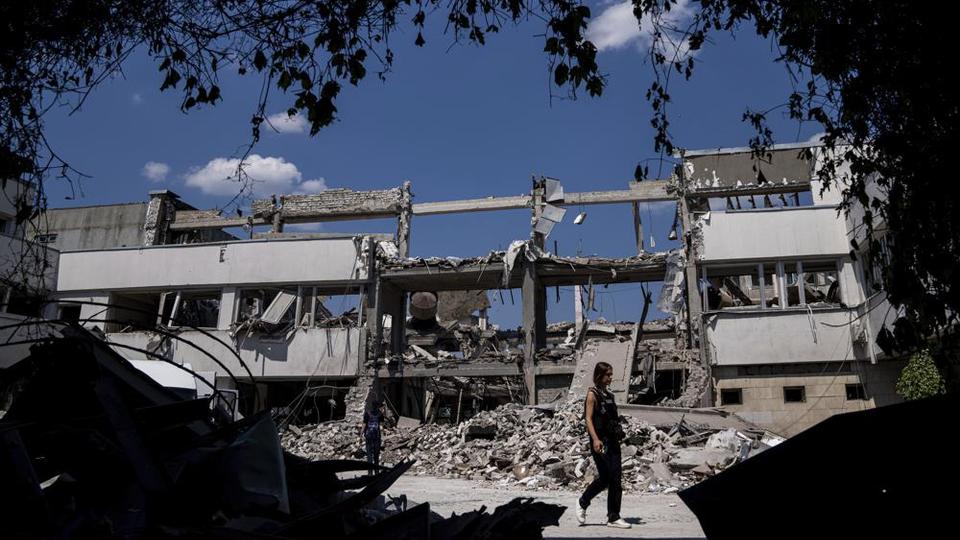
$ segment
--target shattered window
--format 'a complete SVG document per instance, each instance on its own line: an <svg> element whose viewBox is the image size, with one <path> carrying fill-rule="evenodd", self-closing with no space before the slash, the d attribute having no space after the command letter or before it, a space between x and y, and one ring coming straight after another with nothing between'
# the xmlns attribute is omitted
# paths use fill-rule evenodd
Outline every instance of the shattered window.
<svg viewBox="0 0 960 540"><path fill-rule="evenodd" d="M155 325L161 297L160 293L138 293L112 292L109 297L110 306L107 310L105 315L101 314L94 317L94 320L104 319L104 329L108 332L115 332L136 331L151 328Z"/></svg>
<svg viewBox="0 0 960 540"><path fill-rule="evenodd" d="M357 294L326 294L321 290L311 291L304 288L303 314L301 318L301 325L327 328L338 327L356 326L359 321L358 307L361 297Z"/></svg>
<svg viewBox="0 0 960 540"><path fill-rule="evenodd" d="M804 284L804 294L806 304L824 304L837 305L841 301L839 277L836 261L828 261L824 262L803 262Z"/></svg>
<svg viewBox="0 0 960 540"><path fill-rule="evenodd" d="M294 323L297 292L295 288L272 288L248 289L240 291L237 322L243 322L249 320L259 320L277 325L286 325Z"/></svg>
<svg viewBox="0 0 960 540"><path fill-rule="evenodd" d="M762 265L762 286L764 305L767 307L781 307L781 295L782 285L777 271L776 264L772 263L767 263Z"/></svg>
<svg viewBox="0 0 960 540"><path fill-rule="evenodd" d="M798 306L804 303L804 299L801 288L801 273L800 266L795 262L783 262L784 270L784 288L786 291L787 306Z"/></svg>
<svg viewBox="0 0 960 540"><path fill-rule="evenodd" d="M760 290L758 285L757 268L754 264L746 267L726 268L711 268L706 270L706 288L707 309L712 310L736 308L760 308Z"/></svg>
<svg viewBox="0 0 960 540"><path fill-rule="evenodd" d="M181 292L179 307L177 311L176 320L180 325L204 328L217 328L220 306L220 291L214 291Z"/></svg>

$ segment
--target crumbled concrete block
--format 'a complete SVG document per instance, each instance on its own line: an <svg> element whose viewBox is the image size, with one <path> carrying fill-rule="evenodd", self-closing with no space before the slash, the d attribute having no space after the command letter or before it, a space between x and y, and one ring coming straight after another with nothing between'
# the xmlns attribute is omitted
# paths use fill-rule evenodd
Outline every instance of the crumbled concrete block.
<svg viewBox="0 0 960 540"><path fill-rule="evenodd" d="M736 455L731 452L726 450L699 448L685 448L677 450L676 454L669 462L670 467L675 470L689 470L701 465L721 468L732 462Z"/></svg>

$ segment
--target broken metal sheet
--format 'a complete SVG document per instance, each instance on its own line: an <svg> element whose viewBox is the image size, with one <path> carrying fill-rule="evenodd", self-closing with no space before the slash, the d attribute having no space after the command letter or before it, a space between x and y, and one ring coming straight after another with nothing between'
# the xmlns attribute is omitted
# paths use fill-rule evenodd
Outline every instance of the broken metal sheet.
<svg viewBox="0 0 960 540"><path fill-rule="evenodd" d="M510 244L503 257L503 264L504 268L503 277L503 286L509 286L509 279L516 263L516 259L524 252L527 245L527 241L521 240L515 240Z"/></svg>
<svg viewBox="0 0 960 540"><path fill-rule="evenodd" d="M399 258L399 251L395 243L391 241L382 241L377 244L379 253L388 258L394 259L395 258Z"/></svg>
<svg viewBox="0 0 960 540"><path fill-rule="evenodd" d="M684 268L684 257L682 252L678 250L673 250L668 253L666 260L666 271L656 308L665 313L670 313L676 316L682 310L683 298Z"/></svg>
<svg viewBox="0 0 960 540"><path fill-rule="evenodd" d="M535 501L531 498L518 498L496 508L492 514L486 514L486 507L460 515L454 515L445 521L434 524L431 532L433 537L457 539L463 538L508 539L541 539L544 526L558 526L560 517L565 511L567 507Z"/></svg>
<svg viewBox="0 0 960 540"><path fill-rule="evenodd" d="M568 209L559 207L548 204L545 204L542 210L541 217L544 219L557 223L561 223Z"/></svg>
<svg viewBox="0 0 960 540"><path fill-rule="evenodd" d="M314 511L286 524L277 531L280 534L299 536L318 533L339 520L342 513L358 509L371 501L387 489L413 465L413 461L404 461L391 468L374 476L375 480L358 493L347 497L334 504Z"/></svg>
<svg viewBox="0 0 960 540"><path fill-rule="evenodd" d="M552 231L556 224L556 222L541 218L537 220L537 222L533 228L535 232L548 236Z"/></svg>
<svg viewBox="0 0 960 540"><path fill-rule="evenodd" d="M348 540L418 540L431 538L431 519L432 515L429 503L422 503L407 510L390 516L376 523L370 527L359 531L350 536Z"/></svg>
<svg viewBox="0 0 960 540"><path fill-rule="evenodd" d="M283 317L295 302L297 297L296 293L280 290L264 313L261 318L262 321L271 324L278 324Z"/></svg>
<svg viewBox="0 0 960 540"><path fill-rule="evenodd" d="M545 181L545 201L550 202L560 201L564 200L564 191L561 184L558 180L546 178Z"/></svg>

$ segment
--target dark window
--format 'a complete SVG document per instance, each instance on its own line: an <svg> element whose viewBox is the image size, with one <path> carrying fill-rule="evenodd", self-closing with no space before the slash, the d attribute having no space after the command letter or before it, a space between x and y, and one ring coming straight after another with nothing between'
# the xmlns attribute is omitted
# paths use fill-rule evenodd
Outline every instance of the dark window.
<svg viewBox="0 0 960 540"><path fill-rule="evenodd" d="M36 236L36 242L43 244L48 244L56 242L58 236L55 232L50 234L40 234Z"/></svg>
<svg viewBox="0 0 960 540"><path fill-rule="evenodd" d="M866 400L865 391L863 384L857 383L855 384L846 384L846 400Z"/></svg>
<svg viewBox="0 0 960 540"><path fill-rule="evenodd" d="M203 328L216 328L218 323L220 304L220 291L211 291L209 292L181 292L181 299L176 318L178 323L183 326L189 326Z"/></svg>
<svg viewBox="0 0 960 540"><path fill-rule="evenodd" d="M791 402L805 402L805 386L797 386L795 387L784 387L783 390L784 398L784 402L790 403Z"/></svg>
<svg viewBox="0 0 960 540"><path fill-rule="evenodd" d="M80 320L81 310L82 306L78 305L60 305L60 319L69 322L77 322Z"/></svg>
<svg viewBox="0 0 960 540"><path fill-rule="evenodd" d="M738 388L731 389L721 389L721 405L739 405L743 403L742 396L742 389Z"/></svg>

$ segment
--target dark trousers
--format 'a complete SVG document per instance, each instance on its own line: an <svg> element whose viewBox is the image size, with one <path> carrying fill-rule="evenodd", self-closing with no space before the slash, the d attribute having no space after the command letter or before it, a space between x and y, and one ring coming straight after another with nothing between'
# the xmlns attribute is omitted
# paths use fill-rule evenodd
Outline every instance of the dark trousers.
<svg viewBox="0 0 960 540"><path fill-rule="evenodd" d="M598 475L588 487L578 502L582 508L587 508L594 497L604 490L608 489L607 507L608 521L614 521L620 518L620 513L622 497L622 474L621 451L619 444L611 441L604 441L604 450L602 454L594 452L591 445L591 453L597 467Z"/></svg>
<svg viewBox="0 0 960 540"><path fill-rule="evenodd" d="M377 437L365 439L366 445L366 456L368 463L379 467L380 461L381 439ZM376 472L372 467L369 471L371 475Z"/></svg>

